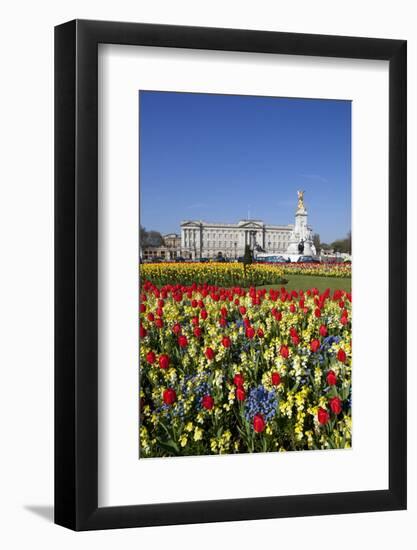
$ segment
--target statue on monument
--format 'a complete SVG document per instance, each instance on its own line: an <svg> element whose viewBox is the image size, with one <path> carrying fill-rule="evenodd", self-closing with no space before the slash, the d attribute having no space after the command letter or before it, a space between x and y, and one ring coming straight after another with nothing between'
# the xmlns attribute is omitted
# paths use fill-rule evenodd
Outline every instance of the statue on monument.
<svg viewBox="0 0 417 550"><path fill-rule="evenodd" d="M298 190L297 193L298 198L298 202L297 209L300 210L305 210L304 199L304 191Z"/></svg>
<svg viewBox="0 0 417 550"><path fill-rule="evenodd" d="M298 250L300 254L303 254L304 250L304 241L302 238L300 242L298 245Z"/></svg>

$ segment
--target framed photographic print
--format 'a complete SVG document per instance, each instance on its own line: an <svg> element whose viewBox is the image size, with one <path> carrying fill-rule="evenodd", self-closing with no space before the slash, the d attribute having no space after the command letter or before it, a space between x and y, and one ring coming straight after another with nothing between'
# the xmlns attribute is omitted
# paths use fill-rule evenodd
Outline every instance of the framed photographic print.
<svg viewBox="0 0 417 550"><path fill-rule="evenodd" d="M55 523L76 530L82 530L392 510L406 508L406 41L94 21L70 21L55 29L55 248L56 266L55 395Z"/></svg>

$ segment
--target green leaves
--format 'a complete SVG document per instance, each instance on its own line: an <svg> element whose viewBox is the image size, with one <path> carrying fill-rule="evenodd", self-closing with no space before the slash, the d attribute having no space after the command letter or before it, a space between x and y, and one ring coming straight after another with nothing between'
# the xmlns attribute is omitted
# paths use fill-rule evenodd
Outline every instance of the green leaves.
<svg viewBox="0 0 417 550"><path fill-rule="evenodd" d="M343 401L344 401L347 399L348 399L350 392L350 385L343 387L342 390L340 392L340 396Z"/></svg>
<svg viewBox="0 0 417 550"><path fill-rule="evenodd" d="M159 447L170 454L174 454L176 456L180 454L180 450L177 444L171 439L164 441L158 438L157 439L157 443Z"/></svg>

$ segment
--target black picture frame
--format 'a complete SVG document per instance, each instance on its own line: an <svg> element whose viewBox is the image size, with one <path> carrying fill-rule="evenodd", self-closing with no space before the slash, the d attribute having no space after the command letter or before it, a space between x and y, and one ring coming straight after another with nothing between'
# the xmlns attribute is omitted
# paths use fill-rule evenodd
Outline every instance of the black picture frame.
<svg viewBox="0 0 417 550"><path fill-rule="evenodd" d="M75 20L55 27L55 523L76 530L85 530L147 526L393 510L406 509L406 41L214 28L205 28L97 21ZM389 402L389 489L383 490L190 502L110 507L98 507L98 313L98 44L117 44L347 58L385 60L389 62Z"/></svg>

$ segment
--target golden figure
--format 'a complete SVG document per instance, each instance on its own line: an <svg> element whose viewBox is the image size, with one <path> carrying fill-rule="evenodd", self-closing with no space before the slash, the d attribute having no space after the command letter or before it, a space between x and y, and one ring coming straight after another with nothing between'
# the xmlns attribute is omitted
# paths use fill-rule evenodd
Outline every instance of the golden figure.
<svg viewBox="0 0 417 550"><path fill-rule="evenodd" d="M300 210L305 210L304 199L304 191L297 191L298 198L298 202L297 209Z"/></svg>

